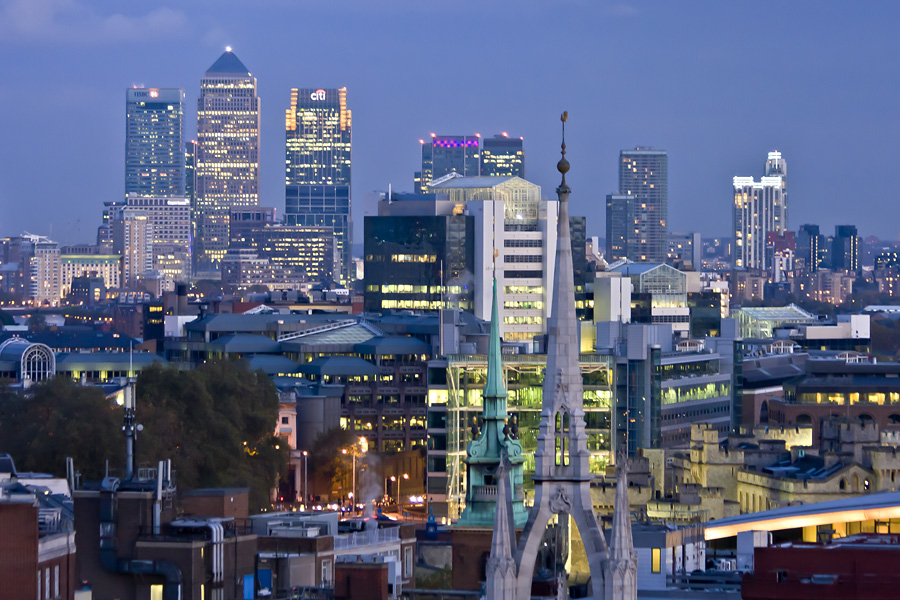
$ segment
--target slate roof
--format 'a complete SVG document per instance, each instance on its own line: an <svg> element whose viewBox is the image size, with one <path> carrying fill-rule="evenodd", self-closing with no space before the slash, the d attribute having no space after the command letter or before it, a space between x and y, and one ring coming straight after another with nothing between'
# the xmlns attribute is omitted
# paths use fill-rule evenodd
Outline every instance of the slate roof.
<svg viewBox="0 0 900 600"><path fill-rule="evenodd" d="M354 350L362 354L385 355L414 355L423 354L430 355L432 351L431 346L427 343L416 338L405 336L390 336L386 337L374 337L367 341L355 345Z"/></svg>
<svg viewBox="0 0 900 600"><path fill-rule="evenodd" d="M337 376L376 375L378 372L378 368L369 362L357 357L333 356L329 357L321 357L314 360L299 367L298 371L305 374Z"/></svg>

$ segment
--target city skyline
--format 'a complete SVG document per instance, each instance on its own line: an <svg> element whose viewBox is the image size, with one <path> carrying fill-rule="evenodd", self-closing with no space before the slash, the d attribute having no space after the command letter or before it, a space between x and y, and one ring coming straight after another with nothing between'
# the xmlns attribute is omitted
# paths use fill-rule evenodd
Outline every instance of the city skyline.
<svg viewBox="0 0 900 600"><path fill-rule="evenodd" d="M666 149L669 156L669 230L726 236L731 224L731 177L758 172L759 155L777 149L791 159L791 224L817 223L825 230L852 221L862 234L897 239L896 226L876 214L890 195L887 178L867 178L862 185L847 173L848 157L865 155L874 162L868 168L890 172L890 144L899 129L892 112L897 67L878 59L897 48L888 25L900 10L890 3L877 3L867 12L803 2L778 7L778 20L758 2L752 12L735 5L571 3L558 8L527 1L514 15L500 6L479 6L486 24L471 23L472 2L439 9L402 1L380 10L347 0L331 6L309 6L309 18L322 24L308 31L309 47L323 47L337 36L351 41L320 60L298 67L286 60L292 43L281 2L263 2L251 8L225 7L213 17L199 4L117 14L118 5L101 2L78 11L52 4L42 13L24 2L0 2L0 14L6 18L0 44L19 59L5 68L10 87L0 98L5 114L17 113L7 126L8 141L0 156L0 204L3 236L32 231L66 243L91 241L104 202L120 198L125 130L120 90L134 86L185 88L185 139L195 138L196 115L192 108L203 71L229 43L256 76L267 108L262 111L261 205L283 209L283 110L289 107L291 86L303 85L347 86L354 104L354 223L375 211L372 191L411 190L410 174L421 164L419 139L431 132L492 135L506 130L523 136L529 153L529 180L551 191L555 148L552 116L562 107L570 111L569 155L584 168L574 171L572 214L587 215L589 236L605 231L604 196L616 187L616 158L620 150L640 145ZM459 48L436 44L424 57L417 50L434 36L435 22L451 30L465 23L477 43ZM33 171L50 138L70 160L47 176L36 178ZM517 62L480 64L474 57L503 48L514 40L528 39ZM732 24L756 31L753 44L728 44ZM774 83L751 97L742 81L763 78ZM349 12L346 28L330 24L339 12ZM64 104L66 119L45 118ZM848 197L858 210L847 215Z"/></svg>

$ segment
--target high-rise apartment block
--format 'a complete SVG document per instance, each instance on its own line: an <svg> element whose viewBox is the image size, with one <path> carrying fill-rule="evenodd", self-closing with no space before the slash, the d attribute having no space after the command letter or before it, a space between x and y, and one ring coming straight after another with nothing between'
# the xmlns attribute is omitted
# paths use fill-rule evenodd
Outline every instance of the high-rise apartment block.
<svg viewBox="0 0 900 600"><path fill-rule="evenodd" d="M0 290L11 294L19 300L26 301L38 306L43 305L56 306L59 302L62 292L62 283L60 263L61 250L57 243L44 236L25 233L20 236L4 239L0 245L0 286Z"/></svg>
<svg viewBox="0 0 900 600"><path fill-rule="evenodd" d="M758 182L752 177L733 177L733 218L734 246L733 267L738 270L769 270L766 247L770 231L780 235L787 231L786 176L786 163L779 152L770 152L766 165L766 174Z"/></svg>
<svg viewBox="0 0 900 600"><path fill-rule="evenodd" d="M505 132L490 138L483 138L480 160L481 176L509 177L514 176L525 179L525 158L523 138L511 138Z"/></svg>
<svg viewBox="0 0 900 600"><path fill-rule="evenodd" d="M230 209L240 206L257 206L259 202L260 100L257 94L257 81L242 62L229 49L209 68L201 80L201 89L198 104L195 170L196 183L193 215L195 227L194 250L195 271L217 271L228 246Z"/></svg>
<svg viewBox="0 0 900 600"><path fill-rule="evenodd" d="M334 266L333 279L347 284L350 279L352 239L351 206L351 170L352 114L347 105L347 89L295 88L291 90L291 106L286 112L286 165L285 224L309 227L328 227L333 230L335 247L339 260Z"/></svg>
<svg viewBox="0 0 900 600"><path fill-rule="evenodd" d="M184 196L183 113L184 90L180 89L150 88L135 88L126 90L126 141L125 164L125 195L132 193L153 196Z"/></svg>
<svg viewBox="0 0 900 600"><path fill-rule="evenodd" d="M667 226L668 207L667 192L667 151L638 147L632 150L621 150L619 160L619 193L607 196L607 262L624 258L637 262L665 262L668 249Z"/></svg>
<svg viewBox="0 0 900 600"><path fill-rule="evenodd" d="M481 175L480 150L480 138L478 134L462 136L439 136L433 133L429 140L419 140L422 151L422 164L421 171L415 173L414 182L416 194L428 192L431 183L451 173L456 173L462 176L477 176Z"/></svg>
<svg viewBox="0 0 900 600"><path fill-rule="evenodd" d="M138 208L122 207L116 212L116 216L111 221L111 226L113 242L113 252L122 257L121 267L122 271L121 280L123 285L131 287L136 285L138 278L153 270L153 228L152 223L146 211Z"/></svg>
<svg viewBox="0 0 900 600"><path fill-rule="evenodd" d="M821 251L820 247L823 243L823 239L818 225L810 224L805 224L800 226L796 240L796 245L795 266L799 269L803 271L813 272L817 271L821 264Z"/></svg>

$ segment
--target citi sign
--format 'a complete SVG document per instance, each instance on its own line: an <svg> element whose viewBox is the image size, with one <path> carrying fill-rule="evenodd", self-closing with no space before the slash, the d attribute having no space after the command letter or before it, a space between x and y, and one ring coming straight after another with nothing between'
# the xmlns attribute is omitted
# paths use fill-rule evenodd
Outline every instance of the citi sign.
<svg viewBox="0 0 900 600"><path fill-rule="evenodd" d="M326 93L324 89L318 89L310 94L311 100L318 101L324 101L326 98Z"/></svg>

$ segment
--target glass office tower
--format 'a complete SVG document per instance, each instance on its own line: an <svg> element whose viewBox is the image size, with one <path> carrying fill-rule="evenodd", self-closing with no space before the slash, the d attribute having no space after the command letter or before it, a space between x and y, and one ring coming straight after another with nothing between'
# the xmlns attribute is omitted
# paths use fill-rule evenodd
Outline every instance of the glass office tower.
<svg viewBox="0 0 900 600"><path fill-rule="evenodd" d="M295 88L291 90L291 106L287 109L285 123L286 135L285 222L290 225L333 228L335 248L338 259L334 266L333 280L349 284L352 259L351 180L352 113L347 106L347 89Z"/></svg>
<svg viewBox="0 0 900 600"><path fill-rule="evenodd" d="M525 179L525 157L523 143L523 138L511 138L504 132L491 138L484 138L482 143L481 158L481 176L516 176Z"/></svg>
<svg viewBox="0 0 900 600"><path fill-rule="evenodd" d="M143 196L168 197L184 195L184 157L182 152L183 136L183 103L185 95L183 89L147 88L134 88L126 90L125 195L132 193Z"/></svg>
<svg viewBox="0 0 900 600"><path fill-rule="evenodd" d="M257 94L257 80L229 48L209 69L201 80L201 90L198 102L197 151L195 170L196 185L194 197L195 249L195 271L218 271L221 260L228 248L230 211L234 207L259 205L260 100Z"/></svg>

